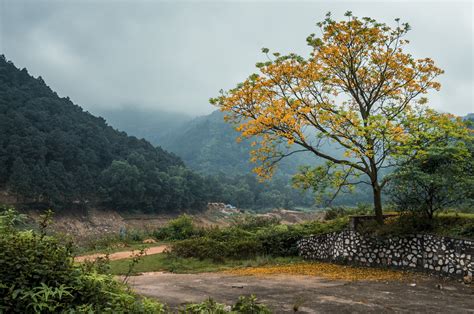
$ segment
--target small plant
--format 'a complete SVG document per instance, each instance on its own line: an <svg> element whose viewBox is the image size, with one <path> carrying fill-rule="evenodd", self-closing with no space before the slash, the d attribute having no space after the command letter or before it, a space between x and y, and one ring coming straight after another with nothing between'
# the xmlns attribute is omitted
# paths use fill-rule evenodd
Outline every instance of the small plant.
<svg viewBox="0 0 474 314"><path fill-rule="evenodd" d="M265 305L258 302L256 296L252 295L247 297L245 296L240 296L238 301L237 302L232 308L232 310L238 312L236 313L249 314L264 314L271 313L270 309Z"/></svg>
<svg viewBox="0 0 474 314"><path fill-rule="evenodd" d="M40 234L42 237L46 235L47 228L49 227L52 222L52 220L54 213L51 209L47 209L44 213L40 215L39 228Z"/></svg>
<svg viewBox="0 0 474 314"><path fill-rule="evenodd" d="M126 274L123 279L123 283L127 283L130 277L134 272L135 266L142 260L145 255L146 257L146 248L142 248L136 253L132 253L132 257L129 262L128 266L128 270Z"/></svg>
<svg viewBox="0 0 474 314"><path fill-rule="evenodd" d="M178 313L187 314L217 314L228 313L229 311L224 304L218 303L211 298L208 298L208 299L200 303L193 304L189 304L184 307L184 309L180 309Z"/></svg>
<svg viewBox="0 0 474 314"><path fill-rule="evenodd" d="M19 225L23 224L26 219L26 215L22 214L19 214L16 210L12 208L8 208L4 207L3 211L0 215L0 233L5 232L9 232Z"/></svg>
<svg viewBox="0 0 474 314"><path fill-rule="evenodd" d="M82 269L86 272L95 272L101 274L108 274L110 271L110 264L109 253L106 253L105 256L100 256L96 258L93 260L84 260L84 261L81 265Z"/></svg>

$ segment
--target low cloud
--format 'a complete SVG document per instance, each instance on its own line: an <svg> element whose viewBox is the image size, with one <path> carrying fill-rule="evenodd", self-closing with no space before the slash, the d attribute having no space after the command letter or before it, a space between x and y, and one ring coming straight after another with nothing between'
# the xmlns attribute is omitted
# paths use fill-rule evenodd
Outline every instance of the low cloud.
<svg viewBox="0 0 474 314"><path fill-rule="evenodd" d="M107 109L136 107L145 110L155 109L200 114L207 113L214 109L208 104L208 98L216 95L219 89L232 87L255 70L254 64L264 58L259 49L264 47L283 52L295 52L305 55L310 51L304 41L308 33L317 32L315 23L323 18L327 10L340 19L345 11L350 10L357 16L369 16L389 24L397 17L412 24L410 48L415 57L432 57L446 72L442 79L442 91L430 96L432 107L462 115L473 111L473 45L472 2L398 2L340 2L336 1L295 3L291 2L171 2L131 1L120 2L104 1L24 1L0 0L0 50L19 67L25 67L35 76L41 75L50 86L62 96L68 96L89 111L96 112Z"/></svg>

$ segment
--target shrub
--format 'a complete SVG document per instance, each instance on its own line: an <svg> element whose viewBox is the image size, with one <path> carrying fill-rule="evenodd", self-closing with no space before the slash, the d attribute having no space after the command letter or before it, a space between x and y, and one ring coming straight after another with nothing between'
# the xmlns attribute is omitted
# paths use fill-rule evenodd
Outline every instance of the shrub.
<svg viewBox="0 0 474 314"><path fill-rule="evenodd" d="M327 220L331 220L347 215L347 212L344 207L333 207L335 208L331 208L325 211L324 219Z"/></svg>
<svg viewBox="0 0 474 314"><path fill-rule="evenodd" d="M177 255L183 257L193 257L201 259L209 258L215 261L222 261L226 258L241 259L249 258L255 256L256 253L261 252L261 245L255 238L248 238L234 239L226 241L220 241L206 236L197 238L185 240L172 244L172 252Z"/></svg>
<svg viewBox="0 0 474 314"><path fill-rule="evenodd" d="M118 282L110 275L100 274L86 267L78 267L73 264L71 245L65 245L61 243L54 237L44 235L43 229L39 232L29 231L19 231L12 228L11 219L1 219L2 226L0 234L0 312L16 312L20 313L41 312L126 312L160 313L164 311L163 306L150 300L141 300L135 295L129 292L124 284Z"/></svg>
<svg viewBox="0 0 474 314"><path fill-rule="evenodd" d="M160 240L183 240L201 234L201 231L195 226L191 217L185 214L184 214L174 219L169 221L165 227L161 228L154 232L155 237Z"/></svg>
<svg viewBox="0 0 474 314"><path fill-rule="evenodd" d="M243 296L239 297L239 299L237 303L232 307L232 310L238 312L236 313L249 314L256 314L254 313L263 314L267 314L271 313L271 312L267 306L258 302L256 296L252 295L247 297Z"/></svg>
<svg viewBox="0 0 474 314"><path fill-rule="evenodd" d="M228 313L229 311L227 310L225 305L223 304L218 303L211 298L208 298L208 299L200 303L186 305L183 309L179 310L179 313L188 314L219 314Z"/></svg>
<svg viewBox="0 0 474 314"><path fill-rule="evenodd" d="M462 215L448 214L436 216L432 219L428 220L423 216L410 213L404 213L402 215L385 219L384 225L380 225L373 221L367 222L363 224L359 227L359 231L366 234L382 236L387 235L402 235L420 233L429 233L443 236L469 238L470 239L474 238L474 217L467 215Z"/></svg>
<svg viewBox="0 0 474 314"><path fill-rule="evenodd" d="M252 215L243 215L235 218L234 223L233 221L233 226L245 230L255 230L260 228L269 227L276 225L280 223L279 219L275 217L258 216Z"/></svg>
<svg viewBox="0 0 474 314"><path fill-rule="evenodd" d="M170 250L175 254L182 257L193 257L201 259L209 258L215 261L221 261L227 258L234 259L243 259L250 258L261 255L282 256L293 256L297 255L297 241L303 237L313 234L318 234L341 230L345 228L347 224L347 218L343 218L327 222L311 222L300 224L291 225L271 224L251 230L247 230L235 225L227 228L213 228L206 231L205 235L173 243Z"/></svg>
<svg viewBox="0 0 474 314"><path fill-rule="evenodd" d="M217 302L210 298L200 303L186 305L183 309L180 309L179 313L188 314L221 314L228 313L251 314L267 314L271 313L267 306L258 302L255 294L250 296L240 296L237 302L232 306L227 306L223 304Z"/></svg>

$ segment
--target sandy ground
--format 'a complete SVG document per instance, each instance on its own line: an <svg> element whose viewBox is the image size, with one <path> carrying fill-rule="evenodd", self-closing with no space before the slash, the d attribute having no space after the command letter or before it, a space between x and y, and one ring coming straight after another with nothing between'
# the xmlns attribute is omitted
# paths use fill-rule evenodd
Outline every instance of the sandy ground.
<svg viewBox="0 0 474 314"><path fill-rule="evenodd" d="M369 312L378 313L474 313L474 289L461 283L426 277L413 282L370 282L366 281L350 282L329 280L312 276L278 275L270 276L239 276L223 273L177 274L155 272L132 277L129 282L134 290L143 295L156 298L174 308L189 302L199 302L210 297L221 303L230 304L234 303L240 295L256 294L260 301L270 306L275 313L292 313L294 307L298 307L298 313L365 313Z"/></svg>
<svg viewBox="0 0 474 314"><path fill-rule="evenodd" d="M136 253L139 251L137 250L133 251L123 251L109 254L109 259L112 260L118 260L123 259L130 258L134 252ZM81 256L77 256L75 259L76 262L82 262L86 260L94 260L99 257L103 257L106 255L102 253L97 253L95 254L85 255ZM159 245L161 246L150 247L146 249L146 255L151 255L161 253L165 251L167 247L166 245Z"/></svg>

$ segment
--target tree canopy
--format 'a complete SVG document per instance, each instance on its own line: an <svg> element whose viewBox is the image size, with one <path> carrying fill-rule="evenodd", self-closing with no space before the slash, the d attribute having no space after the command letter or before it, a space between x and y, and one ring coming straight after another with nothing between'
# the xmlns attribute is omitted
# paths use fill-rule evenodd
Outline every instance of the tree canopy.
<svg viewBox="0 0 474 314"><path fill-rule="evenodd" d="M380 172L384 169L405 163L419 156L427 147L446 138L462 138L468 133L459 120L449 115L437 113L426 106L427 100L424 96L431 90L440 90L440 84L435 79L444 72L429 58L417 59L405 51L409 41L405 38L410 28L408 24L401 24L397 18L394 28L370 18L356 18L348 11L346 20L334 21L329 14L325 20L317 24L321 31L321 37L311 34L306 40L313 50L308 58L294 54L282 55L263 49L268 61L256 64L260 73L250 75L248 79L210 101L227 114L226 118L236 125L243 138L254 138L255 148L252 152L252 160L257 163L254 171L263 178L270 177L279 161L295 153L308 151L327 162L323 166L307 167L296 178L296 183L303 188L313 187L319 190L341 191L359 183L368 184L372 187L375 213L379 222L383 221L381 191L389 179ZM326 143L338 146L343 154L339 155L324 150ZM283 149L281 143L285 143L287 148Z"/></svg>

